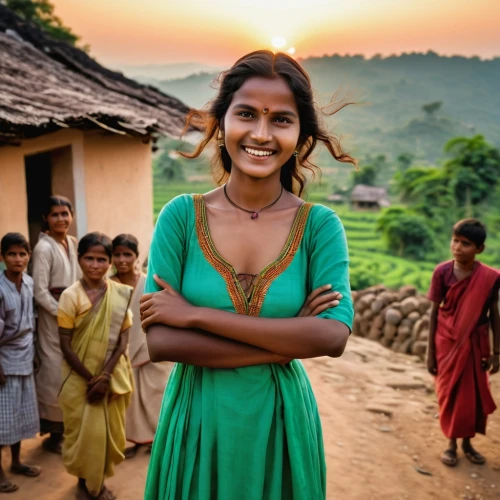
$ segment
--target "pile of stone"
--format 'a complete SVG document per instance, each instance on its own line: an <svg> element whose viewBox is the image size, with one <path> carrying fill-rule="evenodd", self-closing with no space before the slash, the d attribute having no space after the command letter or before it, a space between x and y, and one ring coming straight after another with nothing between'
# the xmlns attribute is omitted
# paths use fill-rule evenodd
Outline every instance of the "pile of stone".
<svg viewBox="0 0 500 500"><path fill-rule="evenodd" d="M389 290L381 284L361 291L353 292L355 315L353 326L353 334L379 342L383 345L399 353L416 355L424 359L428 340L430 301L423 295L419 294L416 288L412 286L404 286L398 290Z"/></svg>

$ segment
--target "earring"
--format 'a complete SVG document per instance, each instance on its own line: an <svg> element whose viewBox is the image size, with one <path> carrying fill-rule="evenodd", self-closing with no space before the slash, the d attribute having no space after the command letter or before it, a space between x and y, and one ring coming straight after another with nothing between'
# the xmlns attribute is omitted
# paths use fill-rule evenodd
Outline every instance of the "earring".
<svg viewBox="0 0 500 500"><path fill-rule="evenodd" d="M218 138L218 144L220 149L223 149L225 146L224 139L224 135L222 131L219 131Z"/></svg>
<svg viewBox="0 0 500 500"><path fill-rule="evenodd" d="M298 157L299 154L298 151L294 151L293 155L294 157Z"/></svg>

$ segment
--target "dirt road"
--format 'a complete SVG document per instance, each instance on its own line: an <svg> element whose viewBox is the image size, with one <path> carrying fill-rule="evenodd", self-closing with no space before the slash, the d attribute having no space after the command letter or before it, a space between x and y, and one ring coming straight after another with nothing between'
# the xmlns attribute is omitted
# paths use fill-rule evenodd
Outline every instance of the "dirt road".
<svg viewBox="0 0 500 500"><path fill-rule="evenodd" d="M455 500L459 499L476 500L500 499L500 409L490 418L487 437L481 436L474 440L475 445L487 458L486 466L473 466L462 455L457 469L449 469L440 463L439 457L447 442L440 433L432 381L421 363L412 357L396 354L368 340L352 337L343 358L337 359L321 358L305 361L317 397L323 424L328 470L328 499L355 500ZM20 487L18 492L4 497L10 499L73 500L77 492L75 479L65 473L59 457L42 452L38 438L24 443L23 455L27 462L41 465L44 473L36 479L15 478ZM116 475L108 483L120 500L141 500L149 457L141 452L135 459L126 461L118 467ZM492 377L492 387L495 398L500 407L500 374ZM3 465L8 465L7 453L3 453Z"/></svg>

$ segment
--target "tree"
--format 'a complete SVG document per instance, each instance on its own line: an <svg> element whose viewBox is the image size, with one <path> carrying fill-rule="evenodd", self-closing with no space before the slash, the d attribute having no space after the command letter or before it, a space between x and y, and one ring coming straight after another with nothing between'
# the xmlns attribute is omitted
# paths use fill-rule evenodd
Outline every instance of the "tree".
<svg viewBox="0 0 500 500"><path fill-rule="evenodd" d="M52 38L56 40L62 41L74 46L81 38L72 32L71 28L65 26L60 18L54 14L54 5L48 0L4 0L5 5L21 17L36 24ZM88 50L88 46L83 48Z"/></svg>
<svg viewBox="0 0 500 500"><path fill-rule="evenodd" d="M183 170L181 161L177 152L172 150L164 150L157 159L156 162L155 168L161 172L165 176L167 180L172 181L181 181L185 180L184 172Z"/></svg>
<svg viewBox="0 0 500 500"><path fill-rule="evenodd" d="M399 172L404 172L409 168L410 168L412 164L415 159L415 155L412 153L405 152L398 155L396 159L396 164L398 173Z"/></svg>
<svg viewBox="0 0 500 500"><path fill-rule="evenodd" d="M471 138L459 137L450 140L445 147L445 152L454 156L444 164L444 173L450 180L450 188L456 200L458 206L463 207L469 205L473 207L487 201L495 190L500 174L500 151L488 143L482 135L477 135Z"/></svg>
<svg viewBox="0 0 500 500"><path fill-rule="evenodd" d="M435 236L432 230L426 222L425 218L403 207L399 207L395 206L384 210L377 220L377 230L382 233L387 247L390 252L401 257L406 257L418 260L425 260L429 253L433 251L435 247Z"/></svg>
<svg viewBox="0 0 500 500"><path fill-rule="evenodd" d="M422 105L422 109L429 119L433 118L436 112L441 108L443 104L442 101L437 101Z"/></svg>
<svg viewBox="0 0 500 500"><path fill-rule="evenodd" d="M355 186L359 184L374 186L376 181L377 173L376 169L370 165L362 167L358 170L352 172L352 185Z"/></svg>

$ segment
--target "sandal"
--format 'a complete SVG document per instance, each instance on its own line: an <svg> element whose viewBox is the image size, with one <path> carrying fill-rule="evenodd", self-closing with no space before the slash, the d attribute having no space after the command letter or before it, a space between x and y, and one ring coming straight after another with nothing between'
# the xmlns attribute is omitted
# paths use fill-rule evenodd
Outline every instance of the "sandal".
<svg viewBox="0 0 500 500"><path fill-rule="evenodd" d="M41 472L41 468L37 466L30 466L22 464L19 464L21 465L11 467L11 473L14 474L19 475L23 475L29 477L37 477L39 476Z"/></svg>
<svg viewBox="0 0 500 500"><path fill-rule="evenodd" d="M0 482L0 493L12 493L18 490L19 486L7 480Z"/></svg>
<svg viewBox="0 0 500 500"><path fill-rule="evenodd" d="M483 465L486 461L486 458L478 452L474 450L465 451L464 449L464 453L466 457L471 463L479 465Z"/></svg>
<svg viewBox="0 0 500 500"><path fill-rule="evenodd" d="M458 461L457 454L456 450L452 449L447 449L449 450L444 451L441 457L441 459L442 463L450 467L454 467L457 465Z"/></svg>

